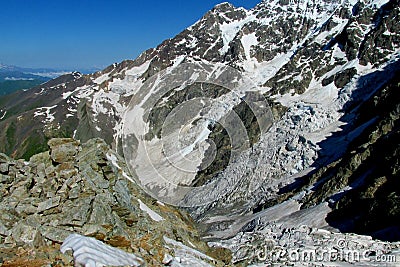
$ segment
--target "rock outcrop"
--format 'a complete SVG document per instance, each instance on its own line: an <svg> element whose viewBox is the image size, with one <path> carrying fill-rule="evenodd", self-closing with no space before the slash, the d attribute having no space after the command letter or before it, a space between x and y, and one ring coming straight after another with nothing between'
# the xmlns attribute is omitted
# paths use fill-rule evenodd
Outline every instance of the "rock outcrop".
<svg viewBox="0 0 400 267"><path fill-rule="evenodd" d="M185 213L153 199L146 195L128 175L123 161L102 139L93 139L83 144L73 139L53 139L49 141L50 150L33 156L29 161L11 159L2 153L0 157L0 184L1 188L0 219L0 258L5 266L66 266L74 264L71 254L62 255L60 251L60 246L68 236L74 233L95 238L105 243L132 253L145 260L147 266L161 266L168 258L168 263L179 262L186 267L185 261L197 261L212 265L223 265L223 261L212 258L218 256L229 262L230 253L226 249L212 249L202 242L191 218ZM174 249L181 253L185 251L186 257L176 256Z"/></svg>

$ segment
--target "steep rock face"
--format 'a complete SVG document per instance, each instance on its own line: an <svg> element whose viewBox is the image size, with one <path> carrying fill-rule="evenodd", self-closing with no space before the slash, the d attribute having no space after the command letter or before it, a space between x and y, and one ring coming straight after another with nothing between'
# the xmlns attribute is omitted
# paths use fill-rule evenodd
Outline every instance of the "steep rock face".
<svg viewBox="0 0 400 267"><path fill-rule="evenodd" d="M385 84L365 102L355 101L347 107L348 113L340 119L344 121L355 116L351 124L346 125L347 138L353 139L341 157L325 166L315 170L308 175L301 177L291 185L280 189L280 197L282 201L302 192L307 192L301 197L302 209L306 209L327 201L333 210L328 216L328 222L341 230L366 234L382 239L394 240L398 239L396 230L399 210L397 203L398 187L397 183L398 161L398 122L399 116L398 90L399 86L398 67L389 71L393 72L394 78ZM271 202L266 204L263 208L272 206ZM385 72L374 75L386 75ZM391 229L390 235L386 232Z"/></svg>
<svg viewBox="0 0 400 267"><path fill-rule="evenodd" d="M333 212L328 217L329 222L343 231L348 231L365 234L369 234L381 239L398 240L398 222L400 217L399 202L399 192L400 188L398 179L399 175L399 115L400 110L399 101L400 97L399 92L400 79L397 71L395 79L385 86L373 97L368 101L362 104L360 108L360 115L356 122L360 125L369 121L373 121L363 133L349 146L347 154L340 160L347 163L347 167L339 163L330 169L335 169L339 178L333 179L338 184L345 184L350 185L351 189L330 185L337 189L341 189L344 196L337 201L332 201ZM319 199L312 194L308 199ZM370 110L376 110L375 114L371 114ZM323 189L315 192L328 192ZM320 176L327 177L326 172ZM328 169L327 173L333 171Z"/></svg>
<svg viewBox="0 0 400 267"><path fill-rule="evenodd" d="M166 256L170 262L176 261L174 249L180 249L164 240L168 238L183 246L183 242L189 247L214 255L225 256L224 260L229 261L229 251L211 249L201 241L192 221L188 215L162 203L148 197L127 174L124 163L118 155L108 147L102 139L93 139L83 144L72 139L51 139L49 143L50 151L34 155L28 163L22 160L15 161L2 154L0 161L1 195L0 214L0 257L7 266L28 264L31 260L35 260L30 266L42 266L47 264L72 265L72 259L69 255L62 256L59 250L61 244L70 234L75 233L93 237L115 247L134 253L144 259L146 263L152 266L160 266ZM222 265L220 261L200 253L186 252L190 255L183 261L197 260L205 264Z"/></svg>

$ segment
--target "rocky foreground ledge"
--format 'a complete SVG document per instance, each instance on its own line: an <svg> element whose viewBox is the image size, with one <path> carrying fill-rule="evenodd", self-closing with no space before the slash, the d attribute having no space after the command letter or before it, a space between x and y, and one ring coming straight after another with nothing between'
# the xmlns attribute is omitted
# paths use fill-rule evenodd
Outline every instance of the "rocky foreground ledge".
<svg viewBox="0 0 400 267"><path fill-rule="evenodd" d="M135 255L143 260L145 266L160 266L164 265L177 266L222 266L231 261L231 253L225 248L210 248L201 240L192 220L187 214L172 207L156 201L147 196L129 176L123 160L100 139L93 139L84 144L72 139L53 139L48 142L50 150L33 156L29 161L11 159L0 153L0 259L3 266L71 266L75 263L72 253L61 254L60 246L70 234L78 234L94 238L114 247Z"/></svg>

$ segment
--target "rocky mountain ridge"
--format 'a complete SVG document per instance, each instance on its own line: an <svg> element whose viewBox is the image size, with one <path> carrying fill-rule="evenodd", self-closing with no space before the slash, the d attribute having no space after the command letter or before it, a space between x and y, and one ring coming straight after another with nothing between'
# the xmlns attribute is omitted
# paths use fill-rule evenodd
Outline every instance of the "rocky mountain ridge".
<svg viewBox="0 0 400 267"><path fill-rule="evenodd" d="M222 266L223 262L212 257L222 257L224 261L229 261L230 254L228 250L210 248L200 240L192 220L187 214L148 197L129 177L123 160L100 139L93 139L84 144L72 139L51 139L49 143L50 151L34 155L29 162L21 160L15 161L2 154L0 161L1 195L0 214L0 256L4 266L67 266L73 264L73 259L69 254L63 255L60 251L60 246L68 236L74 233L92 237L141 257L150 266L160 266L164 262L170 264L174 261L184 264L195 262ZM184 258L179 258L180 249L187 254ZM206 255L194 250L200 250L210 255ZM191 247L193 251L189 251L186 246ZM169 243L164 240L175 240Z"/></svg>
<svg viewBox="0 0 400 267"><path fill-rule="evenodd" d="M351 23L358 27L364 27L365 41L359 40L357 44L365 50L370 38L385 38L380 35L374 36L374 32L383 32L377 28L388 27L387 32L391 32L391 27L378 20L378 14L384 12L377 7L385 2L373 1L359 4L346 1L344 3L320 1L315 3L306 1L284 2L277 1L272 3L263 2L250 11L235 8L227 3L221 4L209 12L199 21L173 38L165 41L156 48L148 50L133 61L128 60L111 66L92 75L86 75L67 85L62 81L58 82L58 87L44 85L27 93L16 94L12 99L27 98L36 94L38 99L45 97L58 106L50 113L62 113L63 117L58 118L53 122L33 115L40 103L21 109L9 101L1 100L2 111L11 110L2 119L3 123L10 116L21 115L35 118L38 122L52 129L48 135L62 135L56 128L69 128L65 134L74 135L72 128L79 129L80 124L91 130L85 132L77 130L76 137L83 139L100 136L111 143L118 137L118 125L114 125L120 118L130 99L146 78L169 66L185 61L204 60L211 62L223 62L244 69L247 74L256 79L256 84L266 86L265 90L273 89L271 95L275 96L278 91L283 94L292 88L301 91L305 90L306 81L310 81L309 72L315 72L316 78L322 77L324 85L332 79L336 79L335 85L343 86L345 81L351 77L347 74L351 69L354 76L354 68L347 61L353 60L357 45L346 50L354 49L341 61L339 44L334 40L345 35L351 35L347 31ZM393 35L389 35L388 48L382 46L381 50L396 54L396 29L393 29ZM20 143L11 146L15 149L3 150L10 154L18 147L16 155L17 159L26 153ZM377 11L375 15L379 27L375 28L368 22L368 15L372 16L374 5ZM304 55L302 61L313 62L314 66L304 63L295 69L299 73L293 73L296 61L301 58L298 51ZM337 67L324 76L328 70L325 65L332 66L336 64L344 66L345 71ZM360 12L353 16L351 12L354 6L363 11L367 14ZM382 55L380 64L391 59ZM112 125L98 125L97 121L108 122ZM396 21L389 17L384 17L387 22ZM368 53L360 51L358 54L366 57ZM303 45L309 38L312 45ZM303 78L299 80L295 78L301 73ZM365 23L351 22L355 19ZM371 47L372 52L380 49ZM286 28L295 31L287 33ZM7 121L7 125L11 124L14 120ZM330 57L333 62L338 63L329 64ZM372 27L371 33L368 32L368 27ZM394 1L389 1L385 8ZM285 35L288 40L280 38ZM50 137L42 136L42 140ZM100 127L101 134L97 133Z"/></svg>

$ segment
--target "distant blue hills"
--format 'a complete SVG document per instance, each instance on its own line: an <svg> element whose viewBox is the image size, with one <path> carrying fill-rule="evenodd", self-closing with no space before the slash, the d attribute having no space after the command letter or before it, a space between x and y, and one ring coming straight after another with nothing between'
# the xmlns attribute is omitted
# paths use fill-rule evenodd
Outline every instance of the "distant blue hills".
<svg viewBox="0 0 400 267"><path fill-rule="evenodd" d="M8 94L18 90L29 89L64 74L69 73L76 70L60 70L48 68L27 68L9 65L0 64L0 95ZM84 69L79 71L85 74L94 72L99 69Z"/></svg>

